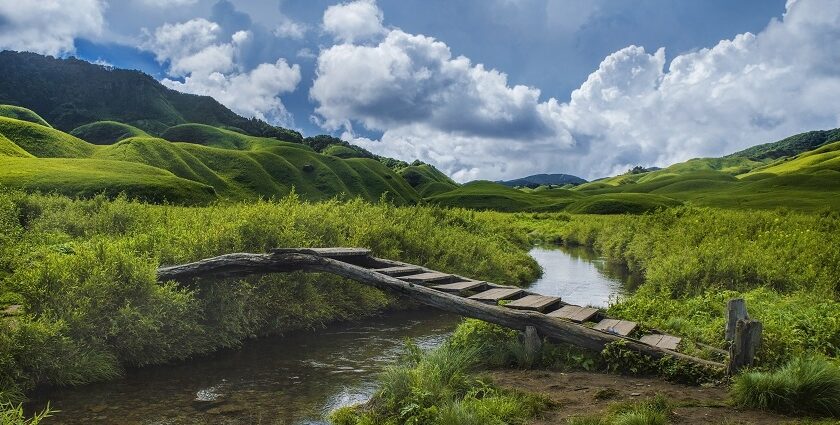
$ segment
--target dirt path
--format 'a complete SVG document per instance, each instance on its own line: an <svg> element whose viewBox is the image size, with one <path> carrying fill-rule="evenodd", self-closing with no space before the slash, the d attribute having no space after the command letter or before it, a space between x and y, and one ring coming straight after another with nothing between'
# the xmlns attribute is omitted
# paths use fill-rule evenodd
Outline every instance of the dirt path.
<svg viewBox="0 0 840 425"><path fill-rule="evenodd" d="M610 404L619 401L625 401L654 396L658 393L665 395L678 407L673 410L673 424L684 424L766 425L793 422L792 418L758 411L739 409L727 405L727 389L723 387L696 387L674 384L655 378L629 377L599 373L574 372L566 373L534 370L530 371L507 370L489 372L496 384L502 387L545 395L558 404L558 408L546 414L543 418L533 421L532 425L565 424L568 417L598 414L605 411ZM607 399L600 399L606 395L613 395Z"/></svg>

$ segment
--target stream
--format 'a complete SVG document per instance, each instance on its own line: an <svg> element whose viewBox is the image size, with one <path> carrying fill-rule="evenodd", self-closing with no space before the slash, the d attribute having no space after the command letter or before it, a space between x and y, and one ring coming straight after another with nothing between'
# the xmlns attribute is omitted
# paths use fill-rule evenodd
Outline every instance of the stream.
<svg viewBox="0 0 840 425"><path fill-rule="evenodd" d="M227 350L179 364L129 370L123 379L73 388L50 390L36 395L32 405L43 407L49 399L51 408L61 410L46 423L65 424L232 424L251 423L304 425L329 423L323 418L335 408L367 401L375 390L377 375L399 357L406 338L411 338L423 348L431 348L443 342L461 320L457 315L421 308L413 311L395 312L357 322L336 324L314 331L303 331L245 342L240 349ZM544 269L544 276L529 287L532 291L546 295L560 296L568 303L605 307L639 283L638 279L583 248L538 247L529 252Z"/></svg>

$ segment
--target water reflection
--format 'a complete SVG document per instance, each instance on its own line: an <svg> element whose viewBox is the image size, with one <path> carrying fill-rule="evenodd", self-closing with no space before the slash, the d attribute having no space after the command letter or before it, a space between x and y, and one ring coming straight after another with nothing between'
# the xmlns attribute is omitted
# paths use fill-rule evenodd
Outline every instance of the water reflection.
<svg viewBox="0 0 840 425"><path fill-rule="evenodd" d="M547 246L534 248L530 253L543 267L543 277L533 284L529 289L540 294L560 296L565 302L581 305L589 305L597 307L606 307L639 285L641 280L640 276L631 274L625 267L607 261L590 250L582 247Z"/></svg>

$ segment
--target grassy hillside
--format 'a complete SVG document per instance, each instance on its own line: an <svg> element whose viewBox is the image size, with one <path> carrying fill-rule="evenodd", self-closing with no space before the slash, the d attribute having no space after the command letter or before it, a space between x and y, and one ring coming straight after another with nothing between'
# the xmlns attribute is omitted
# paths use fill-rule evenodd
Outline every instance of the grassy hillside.
<svg viewBox="0 0 840 425"><path fill-rule="evenodd" d="M39 158L84 158L92 155L96 147L80 139L52 128L26 121L8 118L0 117L0 133L27 152Z"/></svg>
<svg viewBox="0 0 840 425"><path fill-rule="evenodd" d="M124 162L86 159L46 158L22 158L0 157L0 186L8 188L62 194L72 196L91 197L98 194L104 194L111 197L126 193L137 199L154 203L203 204L216 199L216 193L212 187L193 181L177 177L171 173L160 169L144 165Z"/></svg>
<svg viewBox="0 0 840 425"><path fill-rule="evenodd" d="M201 203L217 199L240 200L285 196L294 190L305 200L323 200L335 197L357 197L374 202L384 196L397 204L417 203L421 198L414 189L392 170L374 159L345 159L317 153L305 145L246 135L238 132L197 124L179 125L163 133L173 141L148 136L136 129L116 123L98 123L80 128L78 132L102 142L117 133L144 134L105 145L95 145L55 129L24 121L0 117L0 154L17 157L34 156L26 161L8 161L0 172L0 182L12 187L79 196L90 196L101 191L112 196L124 191L131 197L158 202ZM47 161L48 158L72 158L74 161Z"/></svg>
<svg viewBox="0 0 840 425"><path fill-rule="evenodd" d="M49 123L36 113L26 108L10 105L0 105L0 117L5 117L36 123L47 127L51 127Z"/></svg>
<svg viewBox="0 0 840 425"><path fill-rule="evenodd" d="M828 175L840 176L840 142L835 142L807 152L795 156L791 158L786 158L763 167L757 168L748 173L740 177L743 178L755 178L758 174L765 175L787 175L801 173L809 174L820 173L824 173Z"/></svg>
<svg viewBox="0 0 840 425"><path fill-rule="evenodd" d="M426 198L428 202L438 205L453 207L460 207L484 210L492 210L509 212L518 211L559 211L574 201L571 199L553 198L534 195L493 182L487 181L475 181L463 185L453 190Z"/></svg>
<svg viewBox="0 0 840 425"><path fill-rule="evenodd" d="M727 158L739 157L746 158L758 161L779 159L778 158L794 156L804 152L812 150L831 142L840 141L840 129L827 130L813 131L799 134L774 142L755 146L742 151L737 152L726 157Z"/></svg>
<svg viewBox="0 0 840 425"><path fill-rule="evenodd" d="M1 134L0 135L0 157L4 156L11 157L32 157L32 155L27 152L14 143L10 140Z"/></svg>
<svg viewBox="0 0 840 425"><path fill-rule="evenodd" d="M422 196L427 197L438 195L455 189L459 186L446 175L441 172L433 166L426 164L419 164L405 167L399 170L398 174Z"/></svg>
<svg viewBox="0 0 840 425"><path fill-rule="evenodd" d="M99 121L75 128L69 134L95 145L110 145L116 143L121 140L133 137L149 136L146 132L130 125L112 121Z"/></svg>
<svg viewBox="0 0 840 425"><path fill-rule="evenodd" d="M190 123L172 127L163 132L161 137L172 142L184 142L219 148L235 150L249 150L262 149L280 146L293 147L312 151L311 149L299 143L284 142L273 138L259 137L252 136L234 131L201 124Z"/></svg>

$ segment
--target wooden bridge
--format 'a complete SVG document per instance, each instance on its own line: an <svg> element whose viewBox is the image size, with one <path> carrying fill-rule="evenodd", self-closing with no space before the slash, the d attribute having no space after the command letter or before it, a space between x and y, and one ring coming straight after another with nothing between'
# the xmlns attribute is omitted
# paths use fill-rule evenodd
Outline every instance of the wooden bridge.
<svg viewBox="0 0 840 425"><path fill-rule="evenodd" d="M594 350L602 350L608 343L624 340L627 347L655 358L668 356L708 367L723 368L724 364L695 357L679 352L682 342L680 337L642 328L635 322L609 317L599 309L565 303L561 298L533 293L521 288L501 285L437 271L416 265L374 257L369 250L360 248L282 248L263 254L236 253L224 255L187 264L160 268L158 272L158 281L172 280L185 283L197 278L227 278L269 273L298 271L327 272L357 281L438 309L482 320L520 331L530 330L550 339Z"/></svg>

